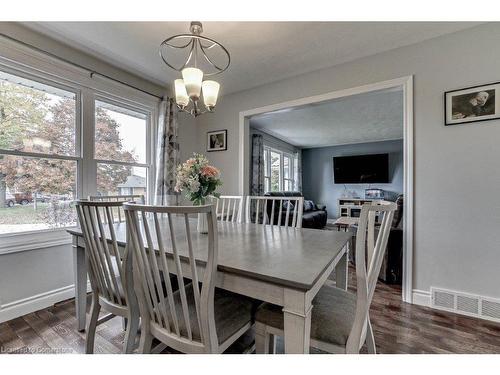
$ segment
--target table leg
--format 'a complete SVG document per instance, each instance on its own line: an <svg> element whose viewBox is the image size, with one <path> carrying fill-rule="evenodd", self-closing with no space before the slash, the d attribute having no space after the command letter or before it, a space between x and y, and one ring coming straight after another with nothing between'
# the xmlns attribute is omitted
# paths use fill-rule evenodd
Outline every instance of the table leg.
<svg viewBox="0 0 500 375"><path fill-rule="evenodd" d="M294 290L285 290L284 299L284 306L283 310L284 318L284 331L285 353L288 354L309 354L310 339L311 317L312 306L304 291L302 292Z"/></svg>
<svg viewBox="0 0 500 375"><path fill-rule="evenodd" d="M87 285L87 267L85 255L85 249L77 245L77 240L76 236L73 240L73 256L75 280L75 300L76 310L77 328L80 332L85 330L86 321Z"/></svg>
<svg viewBox="0 0 500 375"><path fill-rule="evenodd" d="M348 244L346 244L344 248L344 253L342 257L336 266L335 273L336 283L336 287L342 289L347 290L348 280L348 254L349 250L348 248Z"/></svg>

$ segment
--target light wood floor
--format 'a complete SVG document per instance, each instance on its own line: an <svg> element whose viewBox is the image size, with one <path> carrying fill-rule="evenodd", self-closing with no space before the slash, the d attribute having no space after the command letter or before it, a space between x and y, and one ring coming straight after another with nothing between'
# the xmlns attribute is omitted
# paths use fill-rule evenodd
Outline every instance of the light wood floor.
<svg viewBox="0 0 500 375"><path fill-rule="evenodd" d="M370 313L374 330L378 353L500 353L500 324L408 304L401 302L401 291L399 287L393 287L379 283L375 294ZM85 334L76 331L75 309L73 301L69 300L43 310L0 324L0 352L29 353L83 353L85 345ZM97 327L95 353L120 353L124 337L121 320L115 318ZM250 332L242 341L229 349L229 353L238 353L253 340ZM349 288L355 292L354 270L350 268ZM279 340L278 350L282 349L282 341Z"/></svg>

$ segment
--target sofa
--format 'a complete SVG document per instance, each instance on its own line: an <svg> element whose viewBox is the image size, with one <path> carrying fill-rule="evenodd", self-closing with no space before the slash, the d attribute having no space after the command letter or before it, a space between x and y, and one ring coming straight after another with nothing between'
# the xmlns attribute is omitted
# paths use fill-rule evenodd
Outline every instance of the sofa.
<svg viewBox="0 0 500 375"><path fill-rule="evenodd" d="M326 206L316 204L310 200L304 200L303 216L302 221L302 228L322 229L326 225L328 216L327 217L327 213ZM303 196L300 192L286 191L281 192L269 192L263 195L273 197L301 197ZM273 223L277 223L279 214L280 213L276 210L274 214L274 218ZM271 205L268 205L267 212L269 218L271 215ZM282 224L284 223L285 217L282 211ZM281 210L286 211L286 205L285 204ZM289 219L289 226L292 221L292 216Z"/></svg>

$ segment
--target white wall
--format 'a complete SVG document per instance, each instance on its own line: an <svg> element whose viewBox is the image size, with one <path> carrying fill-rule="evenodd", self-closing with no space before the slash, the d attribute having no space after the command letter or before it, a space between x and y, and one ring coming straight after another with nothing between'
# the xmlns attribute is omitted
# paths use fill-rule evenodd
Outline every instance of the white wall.
<svg viewBox="0 0 500 375"><path fill-rule="evenodd" d="M448 90L499 81L500 51L497 47L500 39L500 24L488 24L406 47L401 48L330 68L302 75L221 98L215 113L199 117L198 121L200 149L204 149L204 141L207 130L228 129L228 148L226 152L208 153L210 160L221 169L224 181L223 193L238 193L238 162L239 112L285 101L410 75L414 75L415 159L415 207L414 288L426 292L433 286L500 298L500 253L498 249L500 242L500 197L498 190L500 183L500 120L446 127L443 123L443 93Z"/></svg>
<svg viewBox="0 0 500 375"><path fill-rule="evenodd" d="M73 258L69 235L67 243L49 247L35 248L30 250L0 255L0 322L50 305L61 300L71 298L74 294L73 287ZM66 46L14 23L6 22L0 22L0 32L70 60L134 85L157 95L163 95L166 90L162 87L154 84ZM179 139L181 150L181 157L186 157L196 151L198 144L195 122L191 117L179 114ZM3 240L0 236L0 246Z"/></svg>

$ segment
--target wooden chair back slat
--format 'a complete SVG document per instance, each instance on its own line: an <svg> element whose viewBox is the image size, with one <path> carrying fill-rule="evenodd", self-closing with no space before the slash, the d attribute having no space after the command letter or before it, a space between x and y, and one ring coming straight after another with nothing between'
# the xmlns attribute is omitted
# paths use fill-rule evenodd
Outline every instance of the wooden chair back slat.
<svg viewBox="0 0 500 375"><path fill-rule="evenodd" d="M216 215L218 220L228 222L236 222L240 223L242 221L243 207L243 196L221 196L217 198L216 207Z"/></svg>
<svg viewBox="0 0 500 375"><path fill-rule="evenodd" d="M285 197L263 196L248 196L246 203L246 222L265 225L269 225L299 228L302 226L303 207L304 197ZM277 217L278 215L277 221L275 220L276 210L278 208ZM261 216L261 205L263 210ZM282 220L284 214L284 223ZM269 216L269 208L271 212Z"/></svg>
<svg viewBox="0 0 500 375"><path fill-rule="evenodd" d="M358 352L365 339L369 322L369 310L377 282L386 249L394 214L397 208L396 204L392 202L381 201L363 205L361 209L356 237L356 264L357 296L356 309L353 326L350 333L347 343L347 352ZM376 226L376 216L382 219L378 228ZM376 228L378 231L378 235L375 234Z"/></svg>
<svg viewBox="0 0 500 375"><path fill-rule="evenodd" d="M143 319L148 319L143 326L146 331L153 323L155 332L162 331L161 339L168 338L166 344L174 348L182 348L183 352L188 346L199 352L200 348L209 353L218 343L215 325L214 306L215 279L217 264L217 219L215 207L211 205L182 207L183 206L168 207L150 206L127 203L124 208L127 219L127 229L130 233L131 241L130 245L136 267L133 269L134 279L138 279L136 290ZM193 235L188 215L196 213L206 215L208 223L208 257L201 288L196 262ZM179 290L174 293L169 276L170 272L176 274ZM189 272L192 283L185 286L183 272ZM223 216L228 213L228 206L233 207L235 205L227 202L224 206ZM162 224L158 217L165 217L168 224ZM180 215L184 220L175 220L174 215ZM188 296L189 288L194 292ZM176 228L181 224L185 229ZM200 333L195 336L195 331Z"/></svg>
<svg viewBox="0 0 500 375"><path fill-rule="evenodd" d="M153 305L155 307L155 311L158 323L164 327L169 327L169 320L167 316L167 311L163 308L167 306L166 305L163 290L163 286L160 273L161 271L158 265L155 252L153 251L147 251L148 255L149 255L148 259L154 285L154 290L151 291L154 292ZM148 247L148 249L154 249L153 242L148 222L145 218L146 216L144 212L142 212L142 218L144 226L144 231Z"/></svg>
<svg viewBox="0 0 500 375"><path fill-rule="evenodd" d="M199 281L195 258L192 245L190 225L188 215L184 213L184 220L186 231L189 259L190 257L190 263L192 279L192 283L193 291L195 298L195 305L198 322L198 326L201 336L201 340L203 340L203 335L201 323L201 314L200 301L201 295L199 287Z"/></svg>
<svg viewBox="0 0 500 375"><path fill-rule="evenodd" d="M97 228L96 221L96 217L99 213L99 209L92 211L88 208L86 209L89 210L89 217L91 232L93 237L93 241L94 247L91 251L95 252L95 258L97 261L97 272L101 275L104 282L102 293L108 301L114 302L111 279L110 278L108 265L105 259L105 257L100 239L100 234Z"/></svg>
<svg viewBox="0 0 500 375"><path fill-rule="evenodd" d="M176 268L176 272L179 289L181 300L181 306L184 320L189 340L192 340L192 333L191 326L189 318L189 310L187 300L186 291L184 283L184 279L179 254L176 244L175 232L172 220L172 216L171 213L167 213L169 229L170 231L171 244L174 258L174 263ZM190 259L190 263L195 260L194 259Z"/></svg>
<svg viewBox="0 0 500 375"><path fill-rule="evenodd" d="M123 289L123 283L124 272L112 220L111 212L113 208L120 208L123 202L116 202L76 201L76 208L79 220L86 246L86 254L89 265L89 274L93 292L96 293L110 303L122 307L126 307L126 296L122 295ZM111 236L111 241L107 241L107 236Z"/></svg>
<svg viewBox="0 0 500 375"><path fill-rule="evenodd" d="M163 237L161 233L160 225L158 219L158 214L153 212L153 217L155 224L155 229L158 241L158 245L159 255L161 262L163 274L168 277L165 277L165 283L169 310L171 313L170 315L173 323L176 334L180 336L180 331L173 296L173 288L171 282L169 269L166 257L166 250L163 243ZM171 329L170 326L170 320L168 320L165 328L169 333ZM167 310L167 305L163 307Z"/></svg>
<svg viewBox="0 0 500 375"><path fill-rule="evenodd" d="M157 316L153 304L153 299L150 294L151 288L151 284L147 275L146 274L146 263L148 263L141 233L138 211L126 212L127 228L132 249L134 250L132 255L133 261L134 289L142 291L141 300L146 306L146 311L141 311L141 315L142 319L147 319L148 316L151 321L156 321Z"/></svg>
<svg viewBox="0 0 500 375"><path fill-rule="evenodd" d="M140 204L145 204L145 196L141 194L130 194L128 195L109 195L105 196L101 195L92 196L88 196L88 201L103 202L132 202ZM125 217L122 206L117 207L117 214L116 212L117 217L116 219L111 211L113 222L117 219L119 220L116 222L125 222ZM104 212L104 207L100 210ZM110 219L106 217L106 221Z"/></svg>
<svg viewBox="0 0 500 375"><path fill-rule="evenodd" d="M98 209L96 212L97 223L99 235L98 242L101 246L102 253L104 257L105 263L107 267L106 274L110 281L109 289L112 300L118 304L120 299L121 299L118 285L117 276L114 269L110 254L102 219L101 218L101 214ZM105 207L102 209L105 210Z"/></svg>

